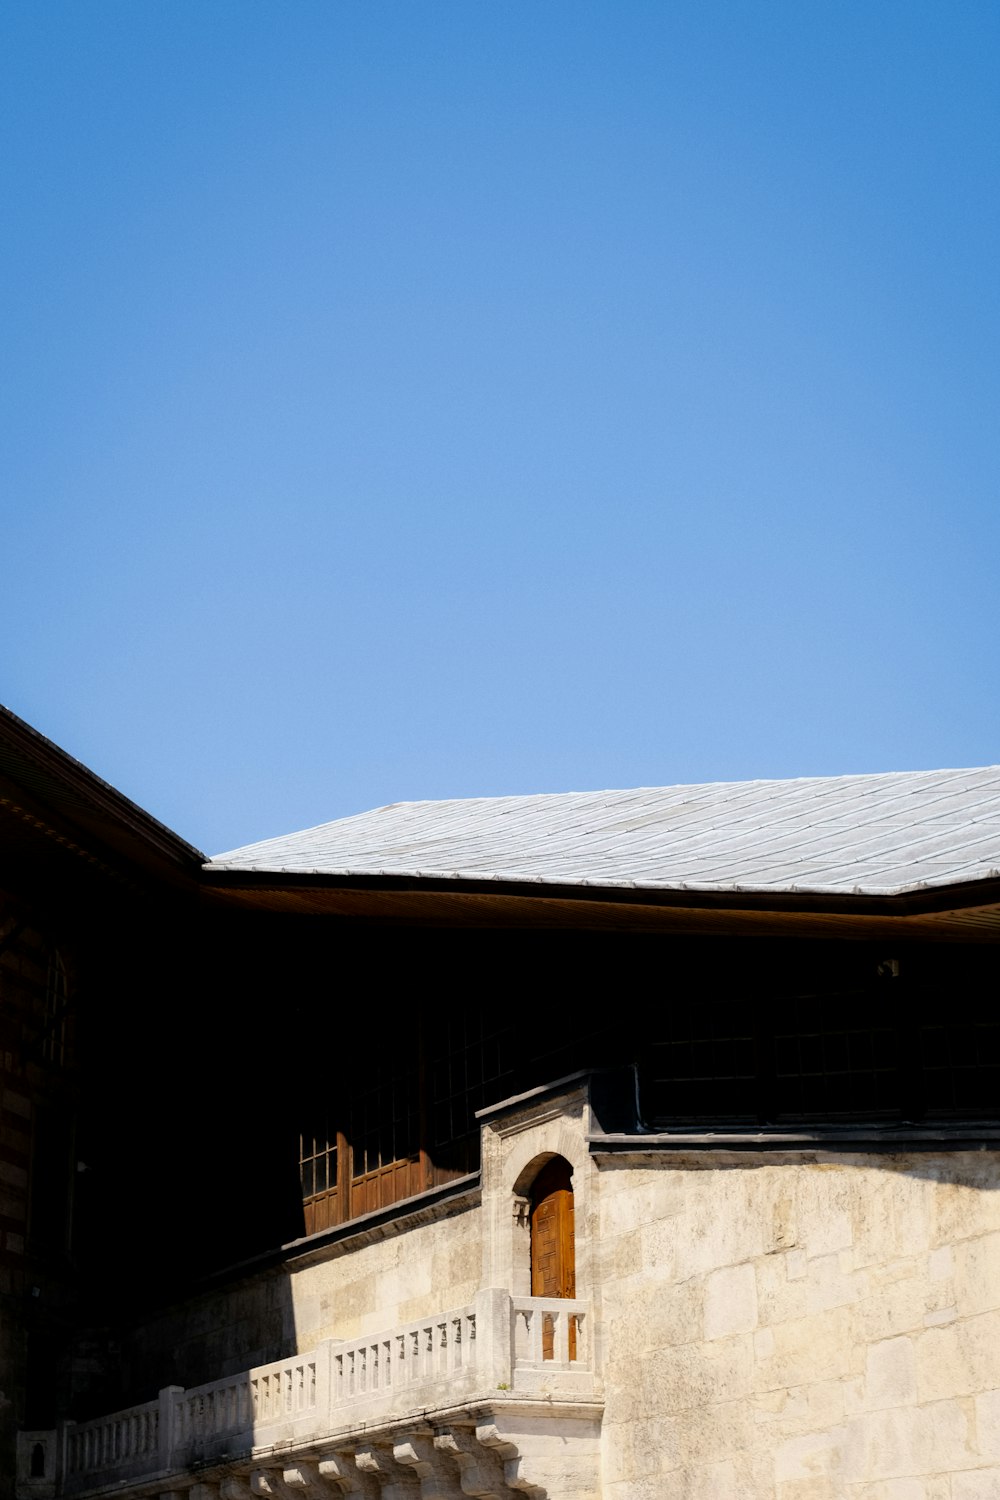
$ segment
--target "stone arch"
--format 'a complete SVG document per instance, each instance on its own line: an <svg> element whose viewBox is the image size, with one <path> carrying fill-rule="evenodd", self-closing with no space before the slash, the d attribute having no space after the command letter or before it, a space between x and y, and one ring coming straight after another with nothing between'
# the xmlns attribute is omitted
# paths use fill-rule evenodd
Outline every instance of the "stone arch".
<svg viewBox="0 0 1000 1500"><path fill-rule="evenodd" d="M588 1149L589 1107L586 1085L575 1082L562 1093L545 1091L536 1099L511 1101L511 1107L489 1120L483 1128L482 1183L485 1230L483 1238L483 1284L509 1291L516 1297L531 1297L530 1234L531 1188L541 1170L556 1157L564 1158L572 1177L575 1220L576 1277L579 1297L590 1296L591 1280L589 1224L594 1205L595 1171Z"/></svg>

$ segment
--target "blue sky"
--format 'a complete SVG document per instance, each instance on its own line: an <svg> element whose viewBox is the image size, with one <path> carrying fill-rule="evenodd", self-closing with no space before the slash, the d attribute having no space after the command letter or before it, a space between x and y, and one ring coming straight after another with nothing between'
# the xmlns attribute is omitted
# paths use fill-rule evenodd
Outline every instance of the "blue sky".
<svg viewBox="0 0 1000 1500"><path fill-rule="evenodd" d="M3 583L0 700L209 852L402 799L996 763L1000 758L997 649L998 469L1000 11L994 3L576 0L142 1L11 0L0 13Z"/></svg>

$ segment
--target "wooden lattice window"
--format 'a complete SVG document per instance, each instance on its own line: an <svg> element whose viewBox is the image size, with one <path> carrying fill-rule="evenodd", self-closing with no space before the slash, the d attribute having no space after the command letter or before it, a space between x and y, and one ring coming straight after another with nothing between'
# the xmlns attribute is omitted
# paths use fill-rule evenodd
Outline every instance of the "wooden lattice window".
<svg viewBox="0 0 1000 1500"><path fill-rule="evenodd" d="M508 1030L475 1014L461 1012L414 1022L380 1047L370 1047L355 1077L335 1086L318 1077L313 1087L319 1098L301 1131L299 1164L307 1233L312 1233L388 1206L477 1169L480 1137L474 1113L511 1091L512 1073Z"/></svg>

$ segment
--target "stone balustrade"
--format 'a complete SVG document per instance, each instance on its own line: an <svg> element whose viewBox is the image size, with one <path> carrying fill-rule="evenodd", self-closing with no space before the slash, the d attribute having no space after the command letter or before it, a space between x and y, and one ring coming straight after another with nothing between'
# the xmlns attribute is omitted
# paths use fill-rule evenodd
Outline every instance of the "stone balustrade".
<svg viewBox="0 0 1000 1500"><path fill-rule="evenodd" d="M18 1493L25 1500L125 1488L273 1453L289 1454L346 1434L390 1426L422 1414L486 1401L538 1396L584 1398L595 1395L588 1307L583 1301L518 1297L488 1289L468 1305L376 1334L348 1340L330 1340L305 1353L192 1389L166 1387L154 1401L84 1423L67 1423L55 1433L22 1433Z"/></svg>
<svg viewBox="0 0 1000 1500"><path fill-rule="evenodd" d="M89 1475L110 1470L138 1467L158 1468L160 1401L154 1400L105 1417L68 1427L65 1434L65 1474L68 1481L85 1480Z"/></svg>

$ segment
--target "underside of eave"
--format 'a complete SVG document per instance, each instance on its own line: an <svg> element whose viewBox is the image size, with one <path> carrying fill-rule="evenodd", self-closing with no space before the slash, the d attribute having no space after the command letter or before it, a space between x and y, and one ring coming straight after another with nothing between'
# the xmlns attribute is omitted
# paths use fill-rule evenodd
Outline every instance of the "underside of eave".
<svg viewBox="0 0 1000 1500"><path fill-rule="evenodd" d="M100 854L108 852L122 860L165 872L170 871L187 880L196 875L205 855L4 706L0 705L0 787L7 805L19 815L35 820L67 844Z"/></svg>
<svg viewBox="0 0 1000 1500"><path fill-rule="evenodd" d="M547 894L408 888L326 886L314 884L254 883L204 883L201 894L208 905L248 911L328 916L375 924L452 928L499 928L644 932L728 936L779 936L861 940L1000 942L1000 902L920 914L780 909L665 904L643 901L641 892L629 900L582 896L571 898Z"/></svg>
<svg viewBox="0 0 1000 1500"><path fill-rule="evenodd" d="M56 850L81 868L88 867L117 885L131 888L164 889L195 893L199 868L195 857L184 863L165 855L158 846L113 823L93 820L92 827L70 819L0 778L0 833L4 865L17 868L23 873L37 867L45 869L46 850Z"/></svg>

